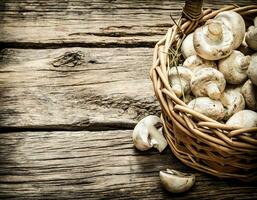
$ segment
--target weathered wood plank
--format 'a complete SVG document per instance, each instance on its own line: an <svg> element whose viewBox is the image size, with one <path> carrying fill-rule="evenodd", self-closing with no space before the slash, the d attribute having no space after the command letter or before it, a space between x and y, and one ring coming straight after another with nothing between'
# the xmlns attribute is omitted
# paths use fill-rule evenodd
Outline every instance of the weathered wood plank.
<svg viewBox="0 0 257 200"><path fill-rule="evenodd" d="M0 58L0 127L40 128L45 129L50 128L58 130L73 129L86 129L132 128L138 119L144 116L157 113L159 109L158 103L155 100L149 75L149 69L151 65L152 55L152 49L148 48L79 48L68 48L70 49L34 50L6 49L1 51Z"/></svg>
<svg viewBox="0 0 257 200"><path fill-rule="evenodd" d="M1 46L29 48L28 47L39 48L46 47L77 46L91 47L102 46L136 46L153 47L154 43L164 35L172 22L169 16L172 15L178 17L184 4L184 0L175 1L165 0L132 0L119 0L115 1L103 0L95 0L90 2L81 0L65 1L67 0L57 1L48 1L24 0L20 1L6 0L0 2L0 42ZM205 1L205 7L219 8L224 5L224 1L218 0L214 1ZM226 4L235 3L242 5L256 4L255 0L233 1L230 0L225 2Z"/></svg>
<svg viewBox="0 0 257 200"><path fill-rule="evenodd" d="M184 199L256 199L257 195L256 185L252 184L241 183L237 181L220 180L210 176L199 173L181 164L169 151L160 156L156 151L142 152L136 151L133 147L131 139L131 131L120 131L78 132L22 132L16 133L0 134L0 198L3 199L9 197L16 199L70 199L75 197L77 199L150 199L154 200L171 198ZM161 187L158 175L158 171L168 167L195 173L197 178L196 184L189 193L178 195L173 195L168 193Z"/></svg>

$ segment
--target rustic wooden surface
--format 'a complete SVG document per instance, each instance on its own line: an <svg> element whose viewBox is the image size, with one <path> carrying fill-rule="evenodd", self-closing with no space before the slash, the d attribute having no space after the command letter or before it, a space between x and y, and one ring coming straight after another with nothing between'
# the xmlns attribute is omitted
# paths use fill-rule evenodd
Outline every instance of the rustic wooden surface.
<svg viewBox="0 0 257 200"><path fill-rule="evenodd" d="M57 199L61 198L70 199L73 197L76 199L147 199L154 200L171 198L182 199L250 199L256 197L257 193L256 187L251 184L245 184L235 181L221 181L212 177L191 170L184 166L168 152L162 155L152 151L142 153L134 149L130 138L131 130L114 130L116 131L76 132L15 132L0 134L0 158L1 162L0 179L0 199L9 197L16 199L25 199L29 198L38 199ZM197 181L195 185L190 192L180 195L172 195L162 189L158 175L158 171L168 167L195 173Z"/></svg>
<svg viewBox="0 0 257 200"><path fill-rule="evenodd" d="M169 14L178 17L184 1L152 0L108 0L97 0L90 2L78 0L65 1L27 0L18 1L12 0L0 1L0 160L0 199L109 199L257 199L256 183L243 183L232 180L222 180L200 173L181 164L168 149L161 155L155 151L141 152L134 149L131 140L132 129L138 120L150 114L159 114L158 104L155 100L148 75L151 64L153 44L165 33L171 22ZM158 171L168 167L196 174L197 182L193 189L185 194L175 195L170 194L161 187L158 175ZM219 8L225 1L206 1L205 6ZM226 1L226 3L252 4L256 1Z"/></svg>
<svg viewBox="0 0 257 200"><path fill-rule="evenodd" d="M76 0L63 0L55 1L39 0L5 0L0 2L2 12L0 12L0 46L25 48L61 47L65 46L102 47L106 46L111 47L115 46L130 47L153 47L154 43L164 35L171 23L170 14L176 18L181 14L181 10L185 0L178 0L174 1L168 0L96 0L92 1ZM225 2L220 0L208 1L206 0L206 7L220 8ZM237 1L225 0L226 4L236 3L240 5L254 4L255 0L245 0Z"/></svg>
<svg viewBox="0 0 257 200"><path fill-rule="evenodd" d="M0 100L1 104L0 115L0 124L4 127L43 128L70 129L99 128L99 126L107 126L117 128L133 128L137 120L144 116L158 112L159 108L153 94L150 81L148 77L152 58L152 49L147 48L66 48L64 49L46 49L42 50L22 49L6 49L2 50L1 55L2 64L0 70L0 83L1 93ZM76 53L81 55L77 65L73 67L68 65L75 65L75 62L59 66L53 66L53 64L62 64L60 60L65 61L63 55L67 55L67 53Z"/></svg>

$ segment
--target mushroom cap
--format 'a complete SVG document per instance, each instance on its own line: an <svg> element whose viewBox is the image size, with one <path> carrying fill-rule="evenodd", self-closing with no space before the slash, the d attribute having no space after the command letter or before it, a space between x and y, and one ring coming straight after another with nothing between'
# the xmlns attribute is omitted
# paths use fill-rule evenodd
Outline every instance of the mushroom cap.
<svg viewBox="0 0 257 200"><path fill-rule="evenodd" d="M199 97L195 99L188 103L188 107L196 111L205 115L206 116L215 120L221 120L224 118L225 114L225 110L221 102L219 101L213 100L207 97Z"/></svg>
<svg viewBox="0 0 257 200"><path fill-rule="evenodd" d="M226 83L225 79L222 73L217 70L213 68L200 68L196 70L195 70L192 77L190 84L192 92L196 97L204 96L208 95L211 98L216 100L220 98L221 93L225 90Z"/></svg>
<svg viewBox="0 0 257 200"><path fill-rule="evenodd" d="M257 26L257 15L254 19L254 26Z"/></svg>
<svg viewBox="0 0 257 200"><path fill-rule="evenodd" d="M196 53L195 48L194 50L193 39L193 33L190 33L190 34L186 36L186 37L183 41L181 47L181 52L183 56L185 59L190 56L193 55L197 54Z"/></svg>
<svg viewBox="0 0 257 200"><path fill-rule="evenodd" d="M246 105L252 110L257 110L257 88L255 87L254 86L252 82L250 81L252 80L247 80L244 84L242 88L241 87L241 92L244 97Z"/></svg>
<svg viewBox="0 0 257 200"><path fill-rule="evenodd" d="M192 71L198 68L210 67L213 68L217 69L217 66L215 62L214 61L206 60L197 55L194 55L187 57L184 62L183 65L184 66L185 66L192 70Z"/></svg>
<svg viewBox="0 0 257 200"><path fill-rule="evenodd" d="M248 128L253 127L257 127L257 113L251 110L243 110L238 112L233 115L232 116L226 123L228 125L232 126L236 126Z"/></svg>
<svg viewBox="0 0 257 200"><path fill-rule="evenodd" d="M247 74L250 79L255 86L257 86L257 53L254 53L251 57L251 61L249 66L248 69Z"/></svg>
<svg viewBox="0 0 257 200"><path fill-rule="evenodd" d="M153 144L151 144L149 134L149 130L148 130L151 125L154 125L161 124L161 121L159 117L153 115L149 115L138 122L133 131L132 136L133 142L136 148L142 151L148 150L149 149L153 147Z"/></svg>
<svg viewBox="0 0 257 200"><path fill-rule="evenodd" d="M215 20L219 20L223 22L226 26L230 28L234 35L234 47L232 48L236 49L239 47L244 39L246 29L245 27L245 23L243 18L241 15L234 11L223 11L216 15Z"/></svg>
<svg viewBox="0 0 257 200"><path fill-rule="evenodd" d="M205 25L200 27L196 29L193 35L193 40L194 48L198 55L203 58L207 60L218 60L222 58L226 57L232 52L234 44L234 37L232 31L226 26L221 22L216 20L208 20Z"/></svg>
<svg viewBox="0 0 257 200"><path fill-rule="evenodd" d="M169 71L169 78L178 77L178 75L179 75L181 79L186 79L184 80L190 81L192 76L192 71L186 67L182 66L177 66L175 67L171 67Z"/></svg>
<svg viewBox="0 0 257 200"><path fill-rule="evenodd" d="M220 72L222 72L227 82L227 83L234 84L239 84L244 82L247 78L247 70L250 63L251 57L249 56L244 56L244 54L239 51L235 50L233 50L233 52L227 57L223 59L219 60L218 64L218 68Z"/></svg>
<svg viewBox="0 0 257 200"><path fill-rule="evenodd" d="M195 182L195 176L192 174L188 174L180 172L176 170L172 170L168 169L165 171L160 171L159 175L161 180L161 182L167 191L174 193L180 193L188 191L194 184Z"/></svg>
<svg viewBox="0 0 257 200"><path fill-rule="evenodd" d="M225 89L225 90L222 94L220 99L222 103L226 110L226 113L224 119L226 120L230 118L233 114L239 111L244 109L245 107L245 101L243 96L238 89Z"/></svg>
<svg viewBox="0 0 257 200"><path fill-rule="evenodd" d="M248 30L245 35L245 40L248 46L252 49L256 51L257 51L257 26L250 26L248 29Z"/></svg>
<svg viewBox="0 0 257 200"><path fill-rule="evenodd" d="M169 80L172 88L175 94L179 97L181 97L183 92L186 94L190 92L190 82L192 75L192 71L186 67L180 66L176 66L178 67L174 67L170 68L169 73Z"/></svg>

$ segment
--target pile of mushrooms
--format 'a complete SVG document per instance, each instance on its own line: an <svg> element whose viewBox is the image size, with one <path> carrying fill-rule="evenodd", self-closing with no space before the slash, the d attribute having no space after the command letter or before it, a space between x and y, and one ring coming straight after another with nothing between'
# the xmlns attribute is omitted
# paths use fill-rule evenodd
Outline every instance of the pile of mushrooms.
<svg viewBox="0 0 257 200"><path fill-rule="evenodd" d="M183 41L180 49L185 61L179 66L171 66L168 70L168 76L170 85L176 96L182 100L192 109L222 123L232 126L237 126L249 128L257 126L257 25L257 16L253 21L253 26L250 26L247 31L244 20L241 15L233 11L226 11L218 13L215 18L207 21L203 26L197 28L194 32L189 34ZM144 151L154 147L161 153L168 145L162 132L162 124L160 118L150 115L139 122L136 126L132 135L134 146L139 150ZM184 173L174 170L167 169L166 171L160 171L160 176L161 182L166 189L171 192L176 193L184 192L188 190L194 185L195 179L194 175Z"/></svg>
<svg viewBox="0 0 257 200"><path fill-rule="evenodd" d="M176 95L187 103L188 107L209 117L220 122L233 126L248 127L253 127L257 126L257 71L257 16L253 21L253 25L249 27L247 31L244 20L241 15L233 11L226 11L218 13L215 18L207 21L203 26L199 27L192 33L187 36L182 43L181 50L183 56L185 60L182 66L175 66L170 68L169 79L171 87ZM242 117L250 121L246 124ZM181 98L182 94L184 94L184 98ZM175 68L177 73L174 74ZM183 68L183 72L179 71ZM186 97L190 97L190 101Z"/></svg>

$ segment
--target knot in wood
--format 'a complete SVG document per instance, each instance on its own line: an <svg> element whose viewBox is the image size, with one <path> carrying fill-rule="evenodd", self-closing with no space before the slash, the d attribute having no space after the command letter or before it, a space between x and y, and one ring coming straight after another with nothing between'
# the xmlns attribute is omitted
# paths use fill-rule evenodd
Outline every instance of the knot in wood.
<svg viewBox="0 0 257 200"><path fill-rule="evenodd" d="M58 57L56 57L52 63L53 66L56 67L74 67L78 65L82 64L84 53L80 51L73 52L69 51L70 52L65 52L64 55L62 55Z"/></svg>

